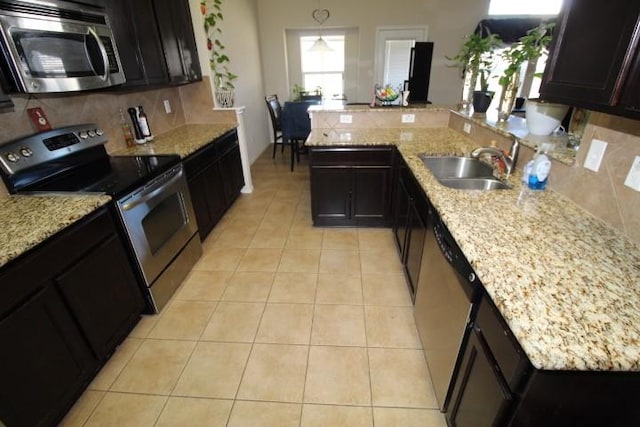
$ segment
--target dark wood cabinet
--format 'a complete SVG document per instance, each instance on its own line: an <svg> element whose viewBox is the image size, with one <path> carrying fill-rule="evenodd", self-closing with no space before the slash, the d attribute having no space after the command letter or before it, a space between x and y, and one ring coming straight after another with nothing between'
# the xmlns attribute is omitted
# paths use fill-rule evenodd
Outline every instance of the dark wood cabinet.
<svg viewBox="0 0 640 427"><path fill-rule="evenodd" d="M127 82L121 86L125 88L186 83L201 79L201 72L188 2L184 0L110 0L105 3Z"/></svg>
<svg viewBox="0 0 640 427"><path fill-rule="evenodd" d="M395 200L393 230L412 300L415 298L420 272L429 216L429 204L426 197L420 188L412 173L402 161L399 168Z"/></svg>
<svg viewBox="0 0 640 427"><path fill-rule="evenodd" d="M114 223L105 207L48 240L29 253L4 266L0 272L0 338L4 348L0 354L0 375L3 385L0 389L0 421L9 426L55 425L65 414L120 342L137 322L144 306L143 298Z"/></svg>
<svg viewBox="0 0 640 427"><path fill-rule="evenodd" d="M391 209L392 189L392 181L394 169L394 147L320 147L310 148L310 169L312 214L314 225L319 226L390 226L392 221Z"/></svg>
<svg viewBox="0 0 640 427"><path fill-rule="evenodd" d="M204 240L224 214L237 198L244 184L239 146L236 129L234 129L187 157L184 161L184 165L195 214L198 225L200 238Z"/></svg>
<svg viewBox="0 0 640 427"><path fill-rule="evenodd" d="M8 108L13 107L13 103L11 99L5 92L7 87L3 71L0 68L0 108Z"/></svg>
<svg viewBox="0 0 640 427"><path fill-rule="evenodd" d="M153 4L158 27L160 32L168 73L170 84L181 84L202 79L201 72L188 2L184 0L153 0Z"/></svg>
<svg viewBox="0 0 640 427"><path fill-rule="evenodd" d="M555 32L540 91L541 97L548 100L604 112L638 118L639 79L637 54L640 47L640 34L637 30L640 20L640 3L636 0L621 0L613 2L603 2L596 0L565 0Z"/></svg>

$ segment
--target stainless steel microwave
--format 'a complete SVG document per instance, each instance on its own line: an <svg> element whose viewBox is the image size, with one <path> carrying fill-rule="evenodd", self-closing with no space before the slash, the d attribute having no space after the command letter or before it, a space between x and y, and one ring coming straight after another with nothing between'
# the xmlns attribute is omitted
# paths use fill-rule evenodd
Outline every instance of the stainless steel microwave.
<svg viewBox="0 0 640 427"><path fill-rule="evenodd" d="M69 92L104 88L124 83L125 79L114 38L104 9L84 4L55 0L42 1L38 0L0 0L0 63L11 91L34 93Z"/></svg>

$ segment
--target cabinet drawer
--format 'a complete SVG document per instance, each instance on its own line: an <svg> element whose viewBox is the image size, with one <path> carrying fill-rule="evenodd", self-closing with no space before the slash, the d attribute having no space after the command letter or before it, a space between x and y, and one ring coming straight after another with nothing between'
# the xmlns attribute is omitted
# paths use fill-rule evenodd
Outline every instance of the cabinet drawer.
<svg viewBox="0 0 640 427"><path fill-rule="evenodd" d="M485 295L482 300L479 308L476 323L480 330L483 337L491 349L498 366L503 374L506 381L512 390L518 385L520 379L527 371L528 360L505 323L502 317L488 297Z"/></svg>
<svg viewBox="0 0 640 427"><path fill-rule="evenodd" d="M353 166L376 166L378 165L389 166L393 164L393 147L377 147L373 148L369 147L339 147L337 148L314 148L310 150L310 163L314 166L332 165Z"/></svg>
<svg viewBox="0 0 640 427"><path fill-rule="evenodd" d="M238 145L237 133L236 130L233 130L218 138L215 143L216 148L218 156L219 157L223 155Z"/></svg>

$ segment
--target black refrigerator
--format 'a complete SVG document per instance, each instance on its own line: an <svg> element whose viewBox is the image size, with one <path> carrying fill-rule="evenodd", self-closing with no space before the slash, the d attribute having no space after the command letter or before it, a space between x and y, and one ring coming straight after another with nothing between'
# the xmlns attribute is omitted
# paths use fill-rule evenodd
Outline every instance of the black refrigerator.
<svg viewBox="0 0 640 427"><path fill-rule="evenodd" d="M411 51L409 74L408 80L405 81L405 90L410 90L409 99L409 103L430 103L428 99L430 76L434 43L432 42L416 42Z"/></svg>

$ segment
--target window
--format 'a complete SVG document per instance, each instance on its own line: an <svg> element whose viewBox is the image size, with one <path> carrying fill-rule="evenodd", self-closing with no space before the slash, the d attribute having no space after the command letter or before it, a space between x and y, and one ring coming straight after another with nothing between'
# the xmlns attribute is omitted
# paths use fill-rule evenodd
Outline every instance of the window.
<svg viewBox="0 0 640 427"><path fill-rule="evenodd" d="M491 0L488 15L557 15L559 12L562 4L562 0Z"/></svg>
<svg viewBox="0 0 640 427"><path fill-rule="evenodd" d="M313 91L317 89L321 90L324 98L328 99L335 98L342 98L344 93L345 44L345 36L341 35L327 35L322 37L332 51L311 51L311 48L319 36L304 36L300 37L302 76L302 85L306 91Z"/></svg>

